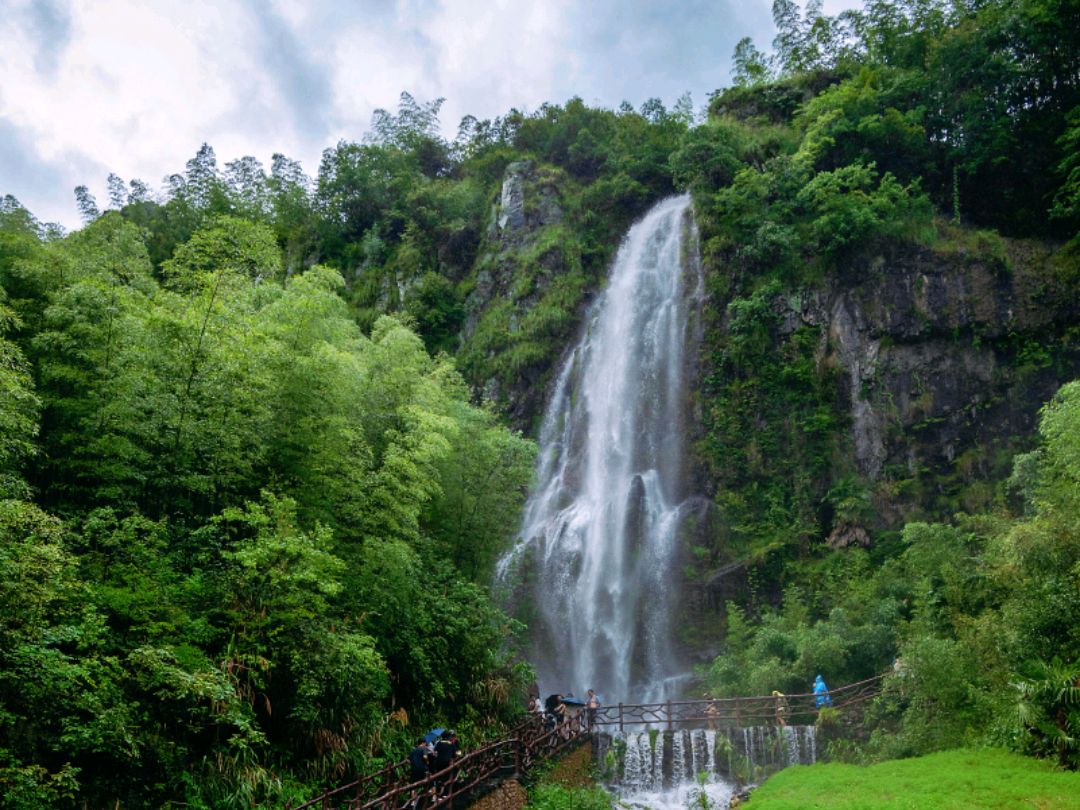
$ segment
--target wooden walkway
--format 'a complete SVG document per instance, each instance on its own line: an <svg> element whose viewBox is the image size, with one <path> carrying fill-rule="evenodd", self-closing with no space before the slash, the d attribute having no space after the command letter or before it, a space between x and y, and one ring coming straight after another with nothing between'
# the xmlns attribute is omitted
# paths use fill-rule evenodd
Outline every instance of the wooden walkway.
<svg viewBox="0 0 1080 810"><path fill-rule="evenodd" d="M564 725L551 729L537 715L510 730L505 738L466 754L444 771L415 782L410 781L408 761L402 760L375 773L327 791L293 810L401 810L405 808L428 810L460 804L507 777L526 775L532 766L591 739L593 735L652 729L751 727L765 725L809 725L815 721L818 711L815 694L806 693L776 696L707 699L643 704L618 704L599 708L593 713L581 709L572 714ZM880 694L882 675L829 691L833 708L840 709L862 703Z"/></svg>
<svg viewBox="0 0 1080 810"><path fill-rule="evenodd" d="M607 732L648 727L665 730L692 727L742 727L775 724L806 725L815 723L818 712L816 697L812 692L774 696L724 698L642 704L618 704L598 709L592 725L595 731ZM838 709L861 703L880 694L883 674L863 681L852 683L830 691L831 707Z"/></svg>
<svg viewBox="0 0 1080 810"><path fill-rule="evenodd" d="M561 726L553 729L546 727L541 716L533 717L511 730L505 738L459 757L449 768L417 782L410 781L408 761L404 760L373 774L333 789L293 809L348 810L398 810L402 808L416 808L420 810L452 806L455 799L461 800L506 778L527 773L533 765L590 739L584 713L580 713Z"/></svg>

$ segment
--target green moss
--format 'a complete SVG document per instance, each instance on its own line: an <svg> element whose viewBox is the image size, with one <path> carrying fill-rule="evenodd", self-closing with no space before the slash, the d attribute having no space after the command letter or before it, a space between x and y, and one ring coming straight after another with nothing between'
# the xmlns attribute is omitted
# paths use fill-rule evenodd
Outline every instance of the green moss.
<svg viewBox="0 0 1080 810"><path fill-rule="evenodd" d="M847 421L838 401L837 370L818 357L821 335L819 328L806 326L781 335L781 312L786 295L783 286L774 279L747 297L734 299L728 307L726 330L710 330L711 373L707 379L704 397L706 436L699 448L710 462L723 497L718 504L733 532L730 541L742 555L753 555L765 548L794 544L820 534L818 509L830 486L839 447Z"/></svg>
<svg viewBox="0 0 1080 810"><path fill-rule="evenodd" d="M994 261L1007 268L1010 264L1006 242L997 231L991 230L961 227L950 221L940 217L935 220L936 237L931 245L935 253L945 256L954 256L958 255Z"/></svg>

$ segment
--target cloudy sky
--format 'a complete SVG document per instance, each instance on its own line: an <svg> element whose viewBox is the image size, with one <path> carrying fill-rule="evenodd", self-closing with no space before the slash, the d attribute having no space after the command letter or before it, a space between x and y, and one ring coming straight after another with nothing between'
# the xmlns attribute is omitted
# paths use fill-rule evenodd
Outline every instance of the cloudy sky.
<svg viewBox="0 0 1080 810"><path fill-rule="evenodd" d="M275 151L300 160L308 174L315 175L321 151L341 139L358 140L365 134L375 108L394 109L403 89L422 101L445 97L441 123L450 136L465 113L491 119L514 107L530 112L546 101L561 103L575 94L592 104L615 107L624 99L636 105L653 96L669 105L688 90L699 108L711 91L728 84L733 46L744 35L766 50L773 36L769 0L329 0L0 0L0 195L12 194L41 219L78 227L72 188L85 182L102 202L109 171L160 188L165 175L179 171L204 141L213 145L220 163L251 154L267 164ZM826 0L827 14L858 4L855 0Z"/></svg>

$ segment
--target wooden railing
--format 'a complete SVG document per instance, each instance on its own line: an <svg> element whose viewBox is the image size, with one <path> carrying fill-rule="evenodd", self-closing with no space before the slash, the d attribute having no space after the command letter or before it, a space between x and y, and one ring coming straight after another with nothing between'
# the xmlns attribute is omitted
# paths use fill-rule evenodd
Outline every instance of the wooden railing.
<svg viewBox="0 0 1080 810"><path fill-rule="evenodd" d="M585 713L568 716L566 723L553 727L545 724L542 717L536 716L512 729L507 737L462 756L444 771L430 775L420 781L411 781L408 761L402 761L355 781L327 791L318 797L298 806L292 810L316 808L324 810L399 810L406 808L421 810L452 806L453 802L475 792L481 787L508 776L527 773L533 765L589 737Z"/></svg>
<svg viewBox="0 0 1080 810"><path fill-rule="evenodd" d="M445 807L504 777L528 773L533 765L596 733L653 728L661 730L689 727L722 728L778 724L801 725L814 723L818 713L817 696L809 692L778 696L723 698L641 704L619 704L571 713L565 723L552 729L538 715L512 729L504 739L487 745L460 758L445 771L411 782L408 761L401 761L365 777L330 790L291 810L401 810L408 807L423 810ZM883 676L879 676L843 686L830 692L831 707L839 709L863 702L880 694Z"/></svg>
<svg viewBox="0 0 1080 810"><path fill-rule="evenodd" d="M794 725L813 724L818 714L817 696L812 693L802 693L774 696L723 698L683 701L670 701L648 704L618 704L597 709L591 723L592 730L607 732L638 729L645 727L667 730L689 726L706 727L751 726L781 723ZM831 706L838 709L860 703L880 694L882 675L848 685L829 691Z"/></svg>

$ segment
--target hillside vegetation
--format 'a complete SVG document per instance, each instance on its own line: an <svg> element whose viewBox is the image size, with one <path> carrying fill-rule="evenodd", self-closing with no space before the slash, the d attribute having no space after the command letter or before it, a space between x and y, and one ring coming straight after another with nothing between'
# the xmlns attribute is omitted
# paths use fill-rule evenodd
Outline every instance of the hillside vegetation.
<svg viewBox="0 0 1080 810"><path fill-rule="evenodd" d="M513 653L521 627L493 603L486 584L517 523L536 448L521 432L535 425L547 380L628 225L658 198L688 188L694 195L710 297L698 401L700 481L714 503L709 523L687 543L687 591L704 595L683 640L702 657L703 687L715 694L798 692L820 671L834 684L896 666L862 740L831 746L830 755L862 762L985 740L1076 766L1080 728L1080 393L1075 326L1080 205L1080 6L1067 0L874 1L834 18L778 0L773 54L739 43L734 87L716 93L702 122L688 101L596 110L577 99L487 121L466 118L453 142L439 134L439 104L403 95L397 112L379 111L366 138L328 147L314 180L281 154L267 170L250 156L220 166L208 144L157 195L143 182L110 176L107 206L76 189L86 226L65 235L5 196L0 209L0 781L5 807L140 806L242 807L279 804L401 756L417 732L450 723L471 743L513 719L532 672ZM888 421L892 383L853 380L845 335L871 335L883 357L932 341L973 357L910 385ZM906 267L910 278L960 286L941 300L965 305L942 315L926 295L889 329L834 330L825 316L839 292L867 309ZM959 387L945 413L944 381L985 375L986 401ZM879 443L859 441L864 423Z"/></svg>
<svg viewBox="0 0 1080 810"><path fill-rule="evenodd" d="M699 445L715 494L712 540L695 547L697 581L718 589L713 570L742 566L739 573L720 578L718 611L701 619L690 642L707 648L717 617L726 627L718 655L699 671L713 695L806 692L816 673L837 684L888 671L885 696L867 712L865 739L834 743L829 755L859 761L917 754L976 741L1016 747L1075 767L1080 749L1080 537L1076 532L1078 384L1058 385L1076 374L1077 226L1075 149L1080 99L1080 56L1075 3L867 3L864 10L831 18L778 1L773 9L779 32L770 59L744 41L735 55L740 84L713 97L709 122L686 136L714 172L687 178L697 197L712 299ZM1048 397L1034 430L1025 426Z"/></svg>

